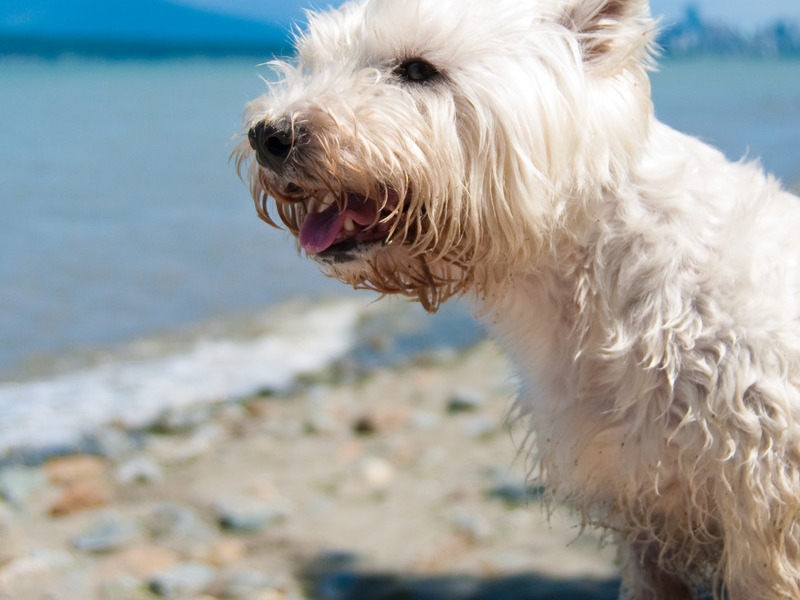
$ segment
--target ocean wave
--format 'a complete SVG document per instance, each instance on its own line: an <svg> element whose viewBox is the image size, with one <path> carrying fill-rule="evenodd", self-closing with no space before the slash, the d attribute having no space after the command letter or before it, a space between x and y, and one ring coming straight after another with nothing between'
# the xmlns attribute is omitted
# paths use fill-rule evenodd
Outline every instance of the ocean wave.
<svg viewBox="0 0 800 600"><path fill-rule="evenodd" d="M265 389L279 390L288 388L300 374L318 371L349 352L356 345L356 327L368 304L364 301L348 299L327 301L311 305L281 306L270 311L259 335L251 338L233 337L199 338L180 351L146 359L113 360L84 370L28 382L0 384L0 457L24 449L74 447L87 435L109 425L138 428L155 423L165 412L199 404L235 400Z"/></svg>

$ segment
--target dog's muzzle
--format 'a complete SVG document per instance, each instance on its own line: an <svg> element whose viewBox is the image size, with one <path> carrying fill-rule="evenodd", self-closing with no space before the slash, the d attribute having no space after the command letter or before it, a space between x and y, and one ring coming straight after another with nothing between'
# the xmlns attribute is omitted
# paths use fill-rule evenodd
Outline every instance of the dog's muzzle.
<svg viewBox="0 0 800 600"><path fill-rule="evenodd" d="M367 190L342 188L336 189L307 175L303 162L310 158L304 150L310 150L312 143L307 127L288 118L281 117L273 120L265 119L253 125L248 132L248 140L259 166L270 174L266 179L272 187L268 192L279 205L290 203L293 207L285 213L290 222L284 221L295 232L300 247L316 259L329 264L347 262L365 254L368 248L386 244L401 218L401 200L397 192L388 184L379 183Z"/></svg>
<svg viewBox="0 0 800 600"><path fill-rule="evenodd" d="M293 127L289 121L278 121L274 122L262 121L253 126L249 131L248 136L249 142L255 153L256 159L261 166L276 173L281 172L289 157L301 142L303 136L299 127Z"/></svg>

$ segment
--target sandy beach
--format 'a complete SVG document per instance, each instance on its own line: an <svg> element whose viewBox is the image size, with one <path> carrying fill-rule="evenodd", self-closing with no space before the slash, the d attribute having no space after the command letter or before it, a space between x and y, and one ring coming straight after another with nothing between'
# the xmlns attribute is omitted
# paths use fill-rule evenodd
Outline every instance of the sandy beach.
<svg viewBox="0 0 800 600"><path fill-rule="evenodd" d="M616 598L613 552L590 533L581 534L570 511L557 507L549 517L537 487L525 484L526 463L516 451L523 435L506 422L515 388L507 360L493 343L482 342L465 350L421 354L394 366L366 369L346 360L299 380L289 391L264 393L239 401L185 408L167 415L145 430L109 429L98 438L96 453L52 457L42 464L5 464L0 471L0 597L4 600L140 600L148 598L272 600L465 599Z"/></svg>

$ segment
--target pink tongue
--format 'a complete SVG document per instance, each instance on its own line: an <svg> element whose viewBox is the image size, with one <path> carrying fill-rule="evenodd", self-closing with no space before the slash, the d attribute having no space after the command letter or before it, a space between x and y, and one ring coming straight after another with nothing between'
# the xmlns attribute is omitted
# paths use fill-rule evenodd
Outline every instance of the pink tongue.
<svg viewBox="0 0 800 600"><path fill-rule="evenodd" d="M307 253L314 254L324 251L334 244L341 233L348 217L352 219L354 223L362 227L366 227L372 223L376 216L377 208L375 201L359 196L349 195L346 209L340 213L338 206L334 205L319 213L312 213L307 216L301 227L299 234L300 245Z"/></svg>

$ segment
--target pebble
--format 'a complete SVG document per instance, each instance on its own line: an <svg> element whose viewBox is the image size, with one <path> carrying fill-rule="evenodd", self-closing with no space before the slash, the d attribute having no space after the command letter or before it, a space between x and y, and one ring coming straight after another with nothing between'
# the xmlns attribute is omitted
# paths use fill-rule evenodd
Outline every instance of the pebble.
<svg viewBox="0 0 800 600"><path fill-rule="evenodd" d="M99 454L103 457L109 460L118 462L133 454L137 451L139 445L139 441L136 436L124 430L112 427L107 427L101 429L92 435L93 442Z"/></svg>
<svg viewBox="0 0 800 600"><path fill-rule="evenodd" d="M135 523L114 513L109 513L102 516L85 530L72 539L72 546L81 551L91 553L105 553L117 550L135 541L140 535L140 530Z"/></svg>
<svg viewBox="0 0 800 600"><path fill-rule="evenodd" d="M0 571L0 590L14 586L16 582L22 579L38 576L44 573L63 570L72 565L74 561L70 555L64 552L42 551L34 551L30 553L16 558L3 565Z"/></svg>
<svg viewBox="0 0 800 600"><path fill-rule="evenodd" d="M387 460L377 457L367 457L360 461L358 468L358 475L362 483L372 491L382 491L388 488L394 480L396 472L394 466Z"/></svg>
<svg viewBox="0 0 800 600"><path fill-rule="evenodd" d="M493 556L489 559L489 563L492 569L500 573L519 573L529 571L534 560L529 552L525 551L516 551L512 552L506 552Z"/></svg>
<svg viewBox="0 0 800 600"><path fill-rule="evenodd" d="M128 547L108 557L103 564L102 570L110 582L125 577L133 577L141 586L141 582L148 579L157 573L166 571L178 564L181 560L179 553L161 546L145 543Z"/></svg>
<svg viewBox="0 0 800 600"><path fill-rule="evenodd" d="M252 600L284 600L287 598L286 593L280 590L263 590L255 595ZM305 598L293 597L292 596L291 600L305 600Z"/></svg>
<svg viewBox="0 0 800 600"><path fill-rule="evenodd" d="M271 591L280 592L283 586L281 581L277 578L268 575L259 571L239 571L228 576L224 587L223 597L235 600L248 600L262 593Z"/></svg>
<svg viewBox="0 0 800 600"><path fill-rule="evenodd" d="M134 484L146 484L159 483L163 481L163 472L160 466L153 460L145 456L141 456L130 459L123 463L117 468L115 476L117 481L123 485Z"/></svg>
<svg viewBox="0 0 800 600"><path fill-rule="evenodd" d="M463 389L455 392L448 401L447 406L447 413L454 414L468 412L474 412L480 409L486 402L486 396L474 390Z"/></svg>
<svg viewBox="0 0 800 600"><path fill-rule="evenodd" d="M352 426L353 432L359 435L370 435L375 434L378 430L378 426L374 419L371 415L367 414L356 419Z"/></svg>
<svg viewBox="0 0 800 600"><path fill-rule="evenodd" d="M204 593L214 580L216 576L216 570L206 564L197 562L180 563L170 569L154 575L149 580L147 586L152 593L165 598L180 598Z"/></svg>
<svg viewBox="0 0 800 600"><path fill-rule="evenodd" d="M250 497L228 497L218 501L214 508L217 522L223 529L240 533L252 533L262 530L287 516L288 510L283 506L256 498Z"/></svg>
<svg viewBox="0 0 800 600"><path fill-rule="evenodd" d="M432 412L419 410L412 413L409 424L412 429L416 431L432 431L439 427L441 424L442 419L439 414Z"/></svg>
<svg viewBox="0 0 800 600"><path fill-rule="evenodd" d="M145 519L145 527L153 539L162 545L191 555L195 555L200 552L200 548L205 548L217 538L217 531L209 524L200 519L197 514L192 508L175 503L163 503L158 506Z"/></svg>
<svg viewBox="0 0 800 600"><path fill-rule="evenodd" d="M11 505L5 502L0 502L0 548L2 548L2 541L3 533L12 528L16 520L15 517L16 516L15 511L11 506ZM0 555L0 565L3 561Z"/></svg>
<svg viewBox="0 0 800 600"><path fill-rule="evenodd" d="M66 487L54 500L50 505L48 512L51 516L57 517L66 516L79 512L104 506L110 503L113 496L112 489L108 483L100 480L96 481L80 481Z"/></svg>
<svg viewBox="0 0 800 600"><path fill-rule="evenodd" d="M98 592L99 600L145 600L151 597L147 592L143 590L141 580L127 575L120 575L100 582L98 586Z"/></svg>
<svg viewBox="0 0 800 600"><path fill-rule="evenodd" d="M199 426L203 426L209 422L213 408L211 404L200 403L192 405L170 408L163 414L158 419L150 428L157 432L168 434L176 434L189 432Z"/></svg>
<svg viewBox="0 0 800 600"><path fill-rule="evenodd" d="M544 493L542 486L529 485L524 482L512 481L498 483L485 492L487 498L500 500L507 506L511 508L515 507L526 506L542 497Z"/></svg>
<svg viewBox="0 0 800 600"><path fill-rule="evenodd" d="M332 514L336 507L336 501L330 494L324 493L317 494L307 502L304 508L304 514L313 517L321 517Z"/></svg>
<svg viewBox="0 0 800 600"><path fill-rule="evenodd" d="M355 440L348 440L336 449L335 455L337 462L341 464L350 464L363 457L365 450L362 442Z"/></svg>
<svg viewBox="0 0 800 600"><path fill-rule="evenodd" d="M250 415L247 409L242 405L238 403L228 403L219 407L215 415L215 421L230 431L239 431L250 419Z"/></svg>
<svg viewBox="0 0 800 600"><path fill-rule="evenodd" d="M50 600L74 600L78 598L91 598L91 592L88 574L78 568L76 562L69 554L62 552L39 550L16 558L3 566L0 570L0 598L12 600L25 600L43 598ZM46 596L41 594L40 581L47 581L49 587Z"/></svg>
<svg viewBox="0 0 800 600"><path fill-rule="evenodd" d="M406 405L395 405L386 403L386 404L375 406L354 420L351 427L355 434L367 436L375 434L384 434L388 432L401 430L409 425L412 417L412 412Z"/></svg>
<svg viewBox="0 0 800 600"><path fill-rule="evenodd" d="M223 536L215 542L209 549L207 556L207 560L216 567L224 567L235 563L245 557L247 553L247 546L243 540L235 537Z"/></svg>
<svg viewBox="0 0 800 600"><path fill-rule="evenodd" d="M28 505L33 497L42 493L48 487L48 478L42 469L16 466L10 466L0 470L0 496L17 508L22 508Z"/></svg>
<svg viewBox="0 0 800 600"><path fill-rule="evenodd" d="M463 430L466 435L474 439L487 438L491 436L497 432L497 421L493 418L482 415L477 415L468 419L463 426Z"/></svg>
<svg viewBox="0 0 800 600"><path fill-rule="evenodd" d="M16 522L8 521L0 532L0 565L4 565L9 563L25 553L26 550L30 547L31 541L30 537L25 530L25 526L19 522L19 514L15 514Z"/></svg>
<svg viewBox="0 0 800 600"><path fill-rule="evenodd" d="M482 516L471 513L460 507L456 507L451 511L449 519L451 525L454 530L474 543L485 541L494 536L494 529L488 520Z"/></svg>
<svg viewBox="0 0 800 600"><path fill-rule="evenodd" d="M311 413L304 422L304 432L308 434L329 434L335 432L339 426L338 422L330 413L323 409L318 409Z"/></svg>
<svg viewBox="0 0 800 600"><path fill-rule="evenodd" d="M225 437L224 429L216 423L208 423L197 428L189 436L153 436L148 440L147 449L151 456L155 459L168 464L180 464L193 461L211 452L219 441Z"/></svg>
<svg viewBox="0 0 800 600"><path fill-rule="evenodd" d="M82 481L103 479L107 474L108 466L105 460L96 456L82 455L71 455L73 456L60 457L49 460L45 465L45 473L51 482L58 485L68 486Z"/></svg>
<svg viewBox="0 0 800 600"><path fill-rule="evenodd" d="M447 462L448 454L444 447L438 446L434 446L425 449L419 456L417 460L417 466L424 470L434 469Z"/></svg>

